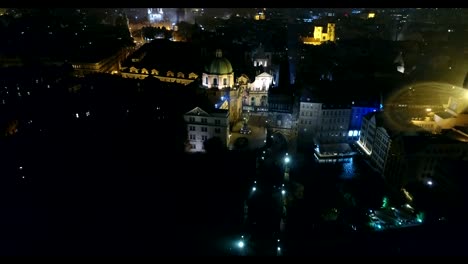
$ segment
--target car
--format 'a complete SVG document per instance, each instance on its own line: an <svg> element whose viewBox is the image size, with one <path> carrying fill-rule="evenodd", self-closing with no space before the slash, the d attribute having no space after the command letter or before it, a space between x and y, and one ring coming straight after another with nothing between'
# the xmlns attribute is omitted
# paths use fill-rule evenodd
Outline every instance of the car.
<svg viewBox="0 0 468 264"><path fill-rule="evenodd" d="M240 130L240 133L243 134L251 134L252 130L251 132L251 129L244 125Z"/></svg>

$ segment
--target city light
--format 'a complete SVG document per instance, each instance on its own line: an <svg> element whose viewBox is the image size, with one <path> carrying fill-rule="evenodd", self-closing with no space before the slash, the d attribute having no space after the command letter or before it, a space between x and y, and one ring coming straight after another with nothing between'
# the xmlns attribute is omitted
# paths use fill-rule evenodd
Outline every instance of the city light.
<svg viewBox="0 0 468 264"><path fill-rule="evenodd" d="M281 192L284 196L286 192L287 191L283 190Z"/></svg>
<svg viewBox="0 0 468 264"><path fill-rule="evenodd" d="M253 186L252 191L256 191L256 187L254 187Z"/></svg>
<svg viewBox="0 0 468 264"><path fill-rule="evenodd" d="M238 246L239 248L243 248L245 246L243 241L239 241L241 242L238 242Z"/></svg>
<svg viewBox="0 0 468 264"><path fill-rule="evenodd" d="M282 249L279 247L277 247L277 251L280 251Z"/></svg>
<svg viewBox="0 0 468 264"><path fill-rule="evenodd" d="M286 162L284 163L289 163L290 162L290 158L289 157L285 157L284 161Z"/></svg>

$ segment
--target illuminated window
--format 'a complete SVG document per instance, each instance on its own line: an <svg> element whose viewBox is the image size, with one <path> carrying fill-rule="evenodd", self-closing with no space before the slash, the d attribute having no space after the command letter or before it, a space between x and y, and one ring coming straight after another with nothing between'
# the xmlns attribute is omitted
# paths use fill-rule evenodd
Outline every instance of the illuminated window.
<svg viewBox="0 0 468 264"><path fill-rule="evenodd" d="M178 78L184 78L184 74L182 72L178 72L177 75Z"/></svg>
<svg viewBox="0 0 468 264"><path fill-rule="evenodd" d="M159 73L156 69L152 69L151 74L154 75L159 75Z"/></svg>
<svg viewBox="0 0 468 264"><path fill-rule="evenodd" d="M144 67L141 71L142 74L148 74L148 70L145 68Z"/></svg>
<svg viewBox="0 0 468 264"><path fill-rule="evenodd" d="M130 70L131 73L138 73L138 69L134 67L131 67Z"/></svg>
<svg viewBox="0 0 468 264"><path fill-rule="evenodd" d="M167 77L174 77L174 73L172 71L168 71L167 73Z"/></svg>
<svg viewBox="0 0 468 264"><path fill-rule="evenodd" d="M199 76L198 75L192 72L192 73L189 74L189 79L195 79Z"/></svg>

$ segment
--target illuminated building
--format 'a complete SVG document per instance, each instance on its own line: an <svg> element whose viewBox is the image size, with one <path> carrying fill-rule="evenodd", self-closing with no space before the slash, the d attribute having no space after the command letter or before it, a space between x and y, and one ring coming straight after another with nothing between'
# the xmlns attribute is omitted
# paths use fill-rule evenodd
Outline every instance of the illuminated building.
<svg viewBox="0 0 468 264"><path fill-rule="evenodd" d="M429 108L426 109L426 115L421 117L414 117L411 119L411 123L435 134L440 132L445 129L450 129L454 127L468 127L468 91L461 90L459 96L453 96L449 97L448 104L444 105L443 111L433 111L433 109Z"/></svg>
<svg viewBox="0 0 468 264"><path fill-rule="evenodd" d="M457 128L445 129L435 135L418 127L411 124L406 124L400 125L396 124L383 112L377 112L366 115L363 121L363 125L361 129L361 134L358 144L370 158L371 163L378 172L383 175L388 182L396 186L400 187L412 180L419 181L423 181L432 178L436 173L435 169L440 160L467 158L468 152L468 135Z"/></svg>
<svg viewBox="0 0 468 264"><path fill-rule="evenodd" d="M316 144L343 143L350 141L349 138L357 136L357 130L355 135L349 136L349 127L351 111L351 106L348 104L331 104L316 102L311 102L309 97L305 100L301 100L300 105L298 123L298 137L303 142L312 142Z"/></svg>
<svg viewBox="0 0 468 264"><path fill-rule="evenodd" d="M173 42L163 39L158 39L144 45L130 56L122 65L120 72L121 76L125 78L144 79L149 77L156 78L164 82L173 82L187 85L198 79L200 70L196 62L200 61L200 53L198 49L193 47L188 43L180 42ZM184 60L187 63L179 63Z"/></svg>
<svg viewBox="0 0 468 264"><path fill-rule="evenodd" d="M261 74L256 76L254 82L248 84L246 89L243 94L242 107L243 111L260 112L268 112L268 92L270 88L273 84L273 76L265 72Z"/></svg>
<svg viewBox="0 0 468 264"><path fill-rule="evenodd" d="M205 152L204 143L205 141L214 137L218 137L222 140L223 145L227 147L229 143L229 111L225 110L215 109L209 112L205 111L199 107L196 107L184 115L184 119L187 125L188 139L189 148L187 152Z"/></svg>
<svg viewBox="0 0 468 264"><path fill-rule="evenodd" d="M148 11L148 18L150 22L150 23L154 23L162 21L164 17L164 13L162 8L148 8L147 13Z"/></svg>
<svg viewBox="0 0 468 264"><path fill-rule="evenodd" d="M205 67L205 71L202 76L202 85L207 88L216 88L221 89L230 87L234 86L234 74L232 66L228 59L227 59L222 56L222 52L219 48L216 52L216 58L212 60L210 64Z"/></svg>
<svg viewBox="0 0 468 264"><path fill-rule="evenodd" d="M320 45L325 42L330 41L330 42L334 42L336 41L335 30L335 24L333 23L328 23L327 26L327 32L324 32L324 27L320 26L315 26L314 29L313 37L306 37L302 38L302 40L304 44L313 45Z"/></svg>
<svg viewBox="0 0 468 264"><path fill-rule="evenodd" d="M417 181L425 183L430 182L430 186L442 184L447 184L449 180L447 176L440 173L448 163L446 161L455 161L466 160L468 157L468 136L467 131L463 131L456 128L452 128L444 131L438 135L416 134L400 134L394 138L386 156L385 164L384 176L387 182L397 187L404 187L407 183Z"/></svg>
<svg viewBox="0 0 468 264"><path fill-rule="evenodd" d="M266 18L265 13L262 11L258 12L254 17L254 20L265 20Z"/></svg>
<svg viewBox="0 0 468 264"><path fill-rule="evenodd" d="M126 59L129 52L127 49L122 49L118 51L118 52L100 60L95 62L81 62L76 60L71 62L75 75L80 77L91 73L110 73L114 74L119 72L120 68L120 64Z"/></svg>

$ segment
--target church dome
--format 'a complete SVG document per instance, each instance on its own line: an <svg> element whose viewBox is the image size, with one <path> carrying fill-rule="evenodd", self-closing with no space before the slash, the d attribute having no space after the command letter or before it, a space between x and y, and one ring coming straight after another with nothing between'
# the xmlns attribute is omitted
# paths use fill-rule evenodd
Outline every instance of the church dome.
<svg viewBox="0 0 468 264"><path fill-rule="evenodd" d="M231 63L227 59L222 57L222 53L221 50L217 50L216 53L216 58L206 67L205 68L206 73L211 74L218 75L222 75L229 74L233 73L233 69Z"/></svg>

